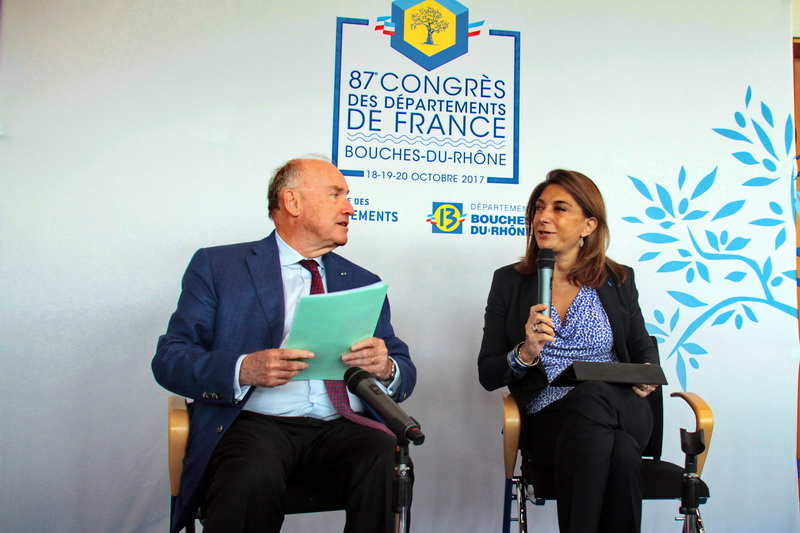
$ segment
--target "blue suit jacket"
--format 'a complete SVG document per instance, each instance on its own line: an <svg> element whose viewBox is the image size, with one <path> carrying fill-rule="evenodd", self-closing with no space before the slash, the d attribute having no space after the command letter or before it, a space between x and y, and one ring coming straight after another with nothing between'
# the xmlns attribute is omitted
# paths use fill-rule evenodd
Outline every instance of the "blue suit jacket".
<svg viewBox="0 0 800 533"><path fill-rule="evenodd" d="M193 519L201 499L207 466L216 445L238 415L246 401L236 402L234 396L235 365L241 355L260 350L279 347L282 338L284 321L284 299L278 250L274 232L261 241L202 249L195 253L185 273L177 308L170 320L166 334L160 337L152 366L158 384L175 393L195 400L192 407L190 433L181 481L181 490L174 507L172 529L178 532L186 522ZM395 336L390 320L388 299L384 304L374 336L384 340L401 373L402 382L394 398L400 402L410 395L416 383L416 370L410 359L407 345ZM333 253L323 255L328 291L333 292L364 286L380 281L377 276Z"/></svg>

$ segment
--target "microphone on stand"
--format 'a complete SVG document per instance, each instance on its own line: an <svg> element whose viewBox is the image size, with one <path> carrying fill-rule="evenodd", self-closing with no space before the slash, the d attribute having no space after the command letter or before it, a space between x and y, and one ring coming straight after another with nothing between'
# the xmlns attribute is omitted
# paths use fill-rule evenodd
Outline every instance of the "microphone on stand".
<svg viewBox="0 0 800 533"><path fill-rule="evenodd" d="M387 427L400 439L418 445L422 444L425 438L424 434L420 430L420 425L400 408L398 404L387 395L368 372L358 367L351 367L345 372L344 381L348 390L360 398L377 412L385 421Z"/></svg>
<svg viewBox="0 0 800 533"><path fill-rule="evenodd" d="M551 316L552 293L552 283L555 261L554 252L550 249L543 248L538 251L536 262L538 270L538 286L537 303L544 303L548 307L541 313L549 317Z"/></svg>

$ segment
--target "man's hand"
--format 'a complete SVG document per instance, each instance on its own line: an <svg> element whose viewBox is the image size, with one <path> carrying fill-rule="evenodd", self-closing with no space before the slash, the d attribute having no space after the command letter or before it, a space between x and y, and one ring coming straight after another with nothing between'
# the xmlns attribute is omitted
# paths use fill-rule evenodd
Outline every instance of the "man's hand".
<svg viewBox="0 0 800 533"><path fill-rule="evenodd" d="M372 337L356 343L350 347L351 351L342 357L342 361L349 367L359 367L367 371L374 377L382 381L387 381L391 376L394 363L389 357L388 350L383 339Z"/></svg>
<svg viewBox="0 0 800 533"><path fill-rule="evenodd" d="M306 350L290 349L268 349L248 354L242 361L239 378L240 385L249 386L273 387L285 384L291 379L309 366L304 360L313 358L314 354Z"/></svg>

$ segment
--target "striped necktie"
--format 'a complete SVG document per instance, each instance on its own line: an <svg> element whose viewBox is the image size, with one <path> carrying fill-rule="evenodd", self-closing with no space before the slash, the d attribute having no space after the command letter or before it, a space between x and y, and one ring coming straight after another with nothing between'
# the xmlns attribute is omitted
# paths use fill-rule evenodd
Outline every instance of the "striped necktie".
<svg viewBox="0 0 800 533"><path fill-rule="evenodd" d="M325 386L332 404L338 413L347 419L361 425L380 430L390 435L395 436L385 425L356 413L351 408L348 395L343 380L324 380ZM310 272L312 277L311 284L311 294L320 294L325 292L324 286L318 266L317 261L310 259L304 259L298 263Z"/></svg>

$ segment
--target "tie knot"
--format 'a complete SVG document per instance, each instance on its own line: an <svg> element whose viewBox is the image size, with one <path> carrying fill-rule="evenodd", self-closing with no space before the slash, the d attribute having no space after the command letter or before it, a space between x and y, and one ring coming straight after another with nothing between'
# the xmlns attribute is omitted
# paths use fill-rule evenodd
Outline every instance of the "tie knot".
<svg viewBox="0 0 800 533"><path fill-rule="evenodd" d="M299 260L299 264L306 269L313 273L318 272L318 264L315 260L311 259L304 259L300 261Z"/></svg>

